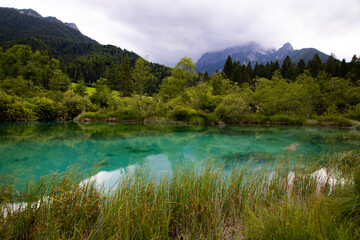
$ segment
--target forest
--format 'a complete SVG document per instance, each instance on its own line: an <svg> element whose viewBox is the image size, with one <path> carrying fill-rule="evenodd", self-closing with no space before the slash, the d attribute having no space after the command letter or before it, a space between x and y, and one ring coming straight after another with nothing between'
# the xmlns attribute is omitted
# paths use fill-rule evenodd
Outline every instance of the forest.
<svg viewBox="0 0 360 240"><path fill-rule="evenodd" d="M295 64L288 56L280 67L278 61L252 66L233 61L229 56L221 72L210 75L206 73L196 73L194 63L190 57L182 57L173 69L147 62L144 58L131 59L126 56L106 62L107 58L100 54L82 57L70 63L55 59L48 50L33 51L29 45L15 45L5 50L0 50L0 121L65 121L69 120L88 121L125 121L148 122L180 122L192 124L223 124L266 123L277 124L350 126L360 119L360 60L355 54L350 62L339 61L332 54L324 64L316 54L307 64L302 60ZM89 92L89 87L95 88L94 92Z"/></svg>

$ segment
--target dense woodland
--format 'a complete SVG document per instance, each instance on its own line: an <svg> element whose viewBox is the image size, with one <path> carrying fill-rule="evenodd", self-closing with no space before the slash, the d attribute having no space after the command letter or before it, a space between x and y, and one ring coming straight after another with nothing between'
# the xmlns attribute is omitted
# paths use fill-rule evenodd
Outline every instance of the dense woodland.
<svg viewBox="0 0 360 240"><path fill-rule="evenodd" d="M15 45L0 53L0 121L29 121L33 120L44 121L62 120L121 121L150 121L161 122L176 121L189 122L194 124L227 123L266 123L351 125L351 120L360 120L360 61L355 55L351 62L340 61L331 55L325 64L316 55L308 62L294 63L287 57L281 67L276 61L265 64L243 65L228 58L221 73L216 73L211 76L205 72L197 74L192 60L187 57L182 58L173 69L166 74L164 66L158 65L160 69L157 73L152 64L140 57L133 63L129 57L120 58L105 66L98 66L99 62L106 61L106 57L77 59L77 63L81 66L81 61L87 61L99 67L99 72L91 77L83 72L75 63L64 70L63 63L53 57L48 50L33 51L28 45ZM95 93L88 93L90 82L95 89Z"/></svg>

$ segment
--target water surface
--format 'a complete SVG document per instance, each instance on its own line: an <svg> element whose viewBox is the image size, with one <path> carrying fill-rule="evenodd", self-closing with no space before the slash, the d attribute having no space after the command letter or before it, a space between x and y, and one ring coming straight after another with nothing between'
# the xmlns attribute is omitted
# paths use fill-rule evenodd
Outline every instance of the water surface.
<svg viewBox="0 0 360 240"><path fill-rule="evenodd" d="M19 124L0 124L0 177L12 176L18 182L22 182L42 176L52 171L63 171L71 165L75 165L80 172L95 174L96 179L116 182L117 178L125 172L145 165L155 175L170 173L179 166L211 159L223 163L228 170L233 166L255 160L260 164L264 162L275 162L286 158L292 161L317 160L325 155L335 152L351 150L359 147L359 133L348 129L301 127L248 126L230 126L226 127L208 126L203 127L193 126L171 126L124 124L90 123L92 124L72 123L23 123ZM89 170L96 168L96 172Z"/></svg>

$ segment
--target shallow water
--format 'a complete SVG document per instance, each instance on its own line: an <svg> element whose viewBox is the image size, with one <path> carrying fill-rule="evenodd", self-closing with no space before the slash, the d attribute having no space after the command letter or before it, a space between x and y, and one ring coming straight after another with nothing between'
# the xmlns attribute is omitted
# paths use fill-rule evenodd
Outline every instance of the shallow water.
<svg viewBox="0 0 360 240"><path fill-rule="evenodd" d="M75 123L23 123L19 124L0 124L0 177L10 179L18 184L47 174L51 171L64 171L68 166L75 165L79 172L90 174L99 181L116 182L120 175L137 168L146 166L154 176L169 173L179 166L211 159L212 161L224 164L226 170L254 159L259 164L279 161L284 159L292 161L315 161L334 152L351 150L359 147L359 133L348 129L301 127L237 126L220 127L214 126L201 127L193 126L173 126L121 124L93 123L89 124Z"/></svg>

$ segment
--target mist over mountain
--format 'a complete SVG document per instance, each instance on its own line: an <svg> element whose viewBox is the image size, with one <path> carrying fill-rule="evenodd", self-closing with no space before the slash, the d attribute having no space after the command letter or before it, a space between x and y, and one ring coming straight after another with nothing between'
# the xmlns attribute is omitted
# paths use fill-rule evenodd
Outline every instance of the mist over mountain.
<svg viewBox="0 0 360 240"><path fill-rule="evenodd" d="M216 70L221 71L223 67L228 56L230 55L233 61L237 61L241 64L248 64L249 62L254 66L258 62L259 64L274 61L272 62L278 61L280 66L287 55L294 62L299 62L302 58L306 62L312 58L314 54L318 54L321 60L325 62L328 57L326 54L314 48L305 48L298 50L294 50L290 43L286 43L280 48L278 50L274 49L267 49L263 47L259 44L255 42L251 42L247 44L234 47L227 48L222 51L212 52L208 52L202 55L196 63L196 72L203 72L208 71L209 74L213 74Z"/></svg>

